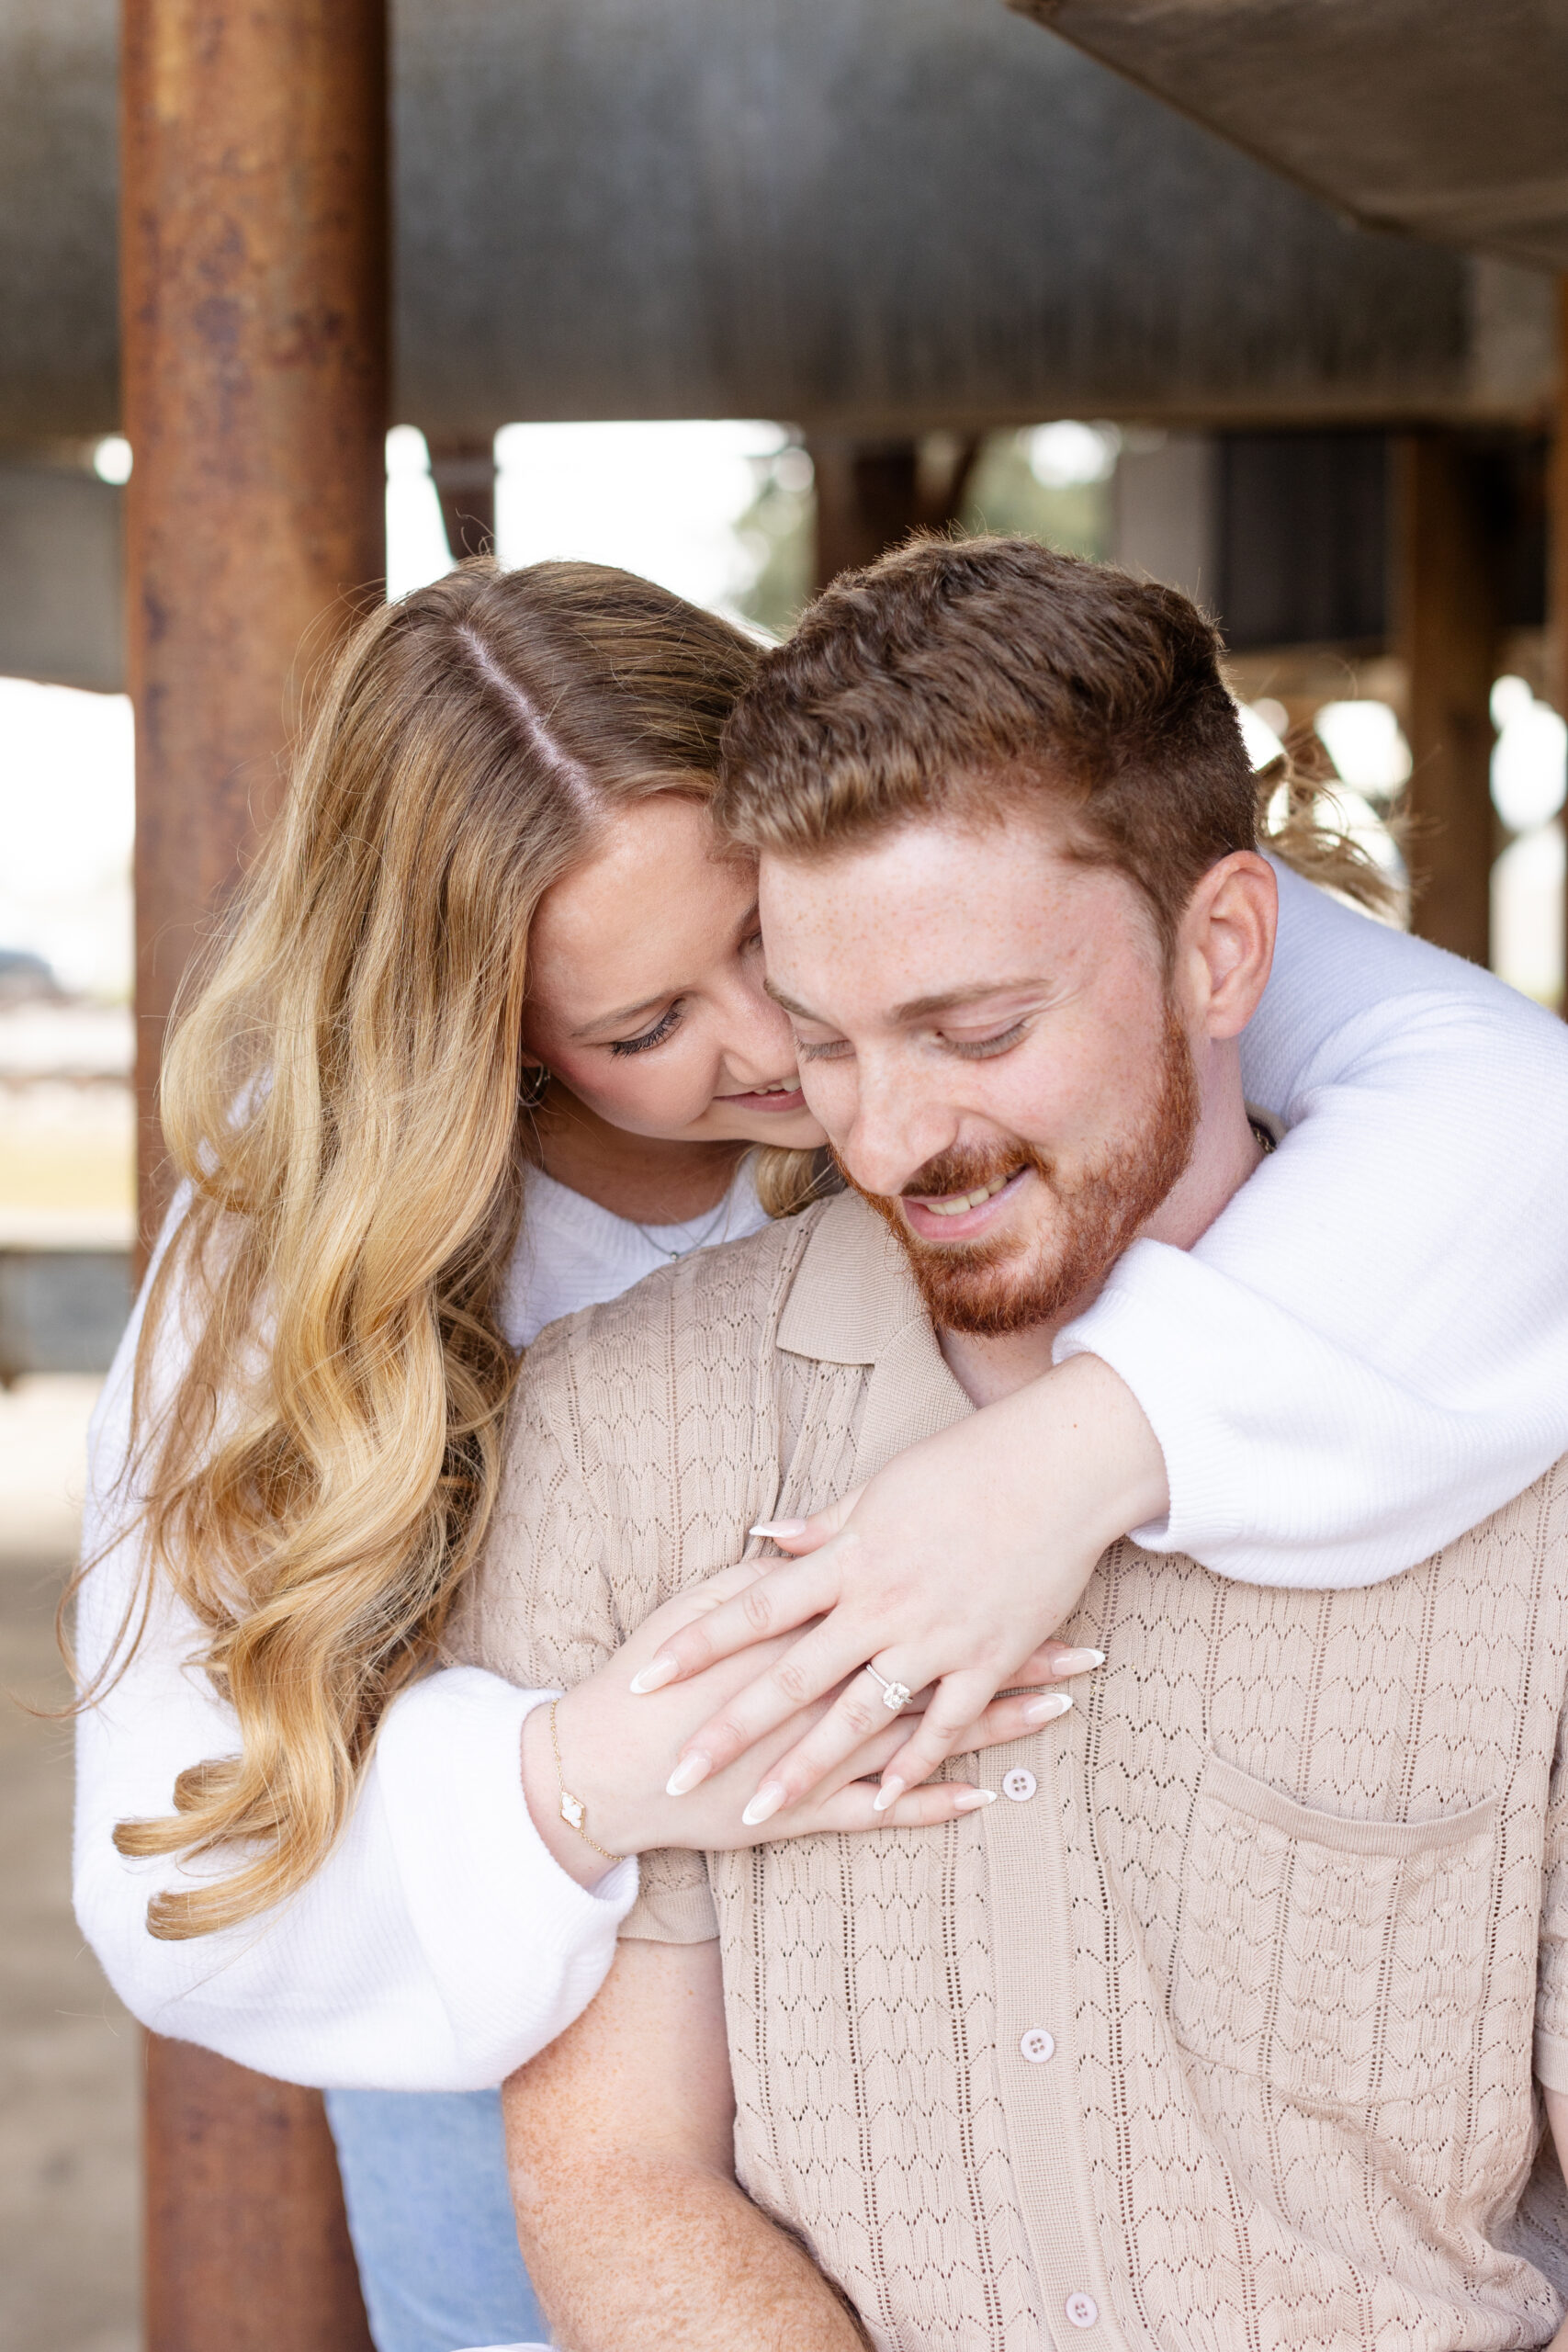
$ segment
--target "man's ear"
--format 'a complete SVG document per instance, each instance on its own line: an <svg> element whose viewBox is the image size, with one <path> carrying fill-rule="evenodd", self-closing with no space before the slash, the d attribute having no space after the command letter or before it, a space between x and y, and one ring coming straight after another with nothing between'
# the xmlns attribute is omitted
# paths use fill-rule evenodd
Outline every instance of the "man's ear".
<svg viewBox="0 0 1568 2352"><path fill-rule="evenodd" d="M1184 916L1178 943L1177 963L1192 992L1194 1011L1212 1039L1236 1038L1249 1023L1262 996L1272 964L1278 920L1277 879L1266 860L1255 852L1235 852L1218 862L1201 879Z"/></svg>

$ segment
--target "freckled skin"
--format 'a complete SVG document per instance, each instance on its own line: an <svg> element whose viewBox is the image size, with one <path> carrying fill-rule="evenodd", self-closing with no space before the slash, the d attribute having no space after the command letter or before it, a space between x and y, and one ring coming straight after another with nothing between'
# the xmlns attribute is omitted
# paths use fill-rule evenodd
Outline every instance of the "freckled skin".
<svg viewBox="0 0 1568 2352"><path fill-rule="evenodd" d="M1075 1183L1113 1146L1135 1144L1153 1102L1168 990L1154 917L1138 888L1119 872L1069 859L1047 824L1014 819L980 828L922 822L822 860L764 855L759 880L769 985L791 1009L804 1093L855 1182L873 1193L897 1196L929 1161L953 1150L993 1154L1023 1142L1054 1162L1064 1185ZM1182 923L1169 981L1169 996L1191 1050L1201 1108L1197 1140L1188 1169L1142 1229L1147 1236L1186 1248L1204 1230L1257 1158L1244 1110L1236 1041L1268 979L1275 889L1266 861L1245 852L1223 861L1200 885ZM906 1200L909 1228L925 1242L1048 1242L1061 1216L1054 1190L1030 1172L996 1198L950 1219ZM1002 1340L943 1341L970 1394L992 1396L1049 1364L1052 1340L1071 1309L1053 1321ZM906 1008L956 990L964 1001L912 1016Z"/></svg>
<svg viewBox="0 0 1568 2352"><path fill-rule="evenodd" d="M583 2017L506 2085L503 2094L512 2185L525 2260L560 2342L581 2352L664 2352L664 2347L707 2347L721 2352L860 2352L867 2339L809 2256L736 2188L732 2169L733 2098L723 2028L718 1947L626 1942L604 1987Z"/></svg>

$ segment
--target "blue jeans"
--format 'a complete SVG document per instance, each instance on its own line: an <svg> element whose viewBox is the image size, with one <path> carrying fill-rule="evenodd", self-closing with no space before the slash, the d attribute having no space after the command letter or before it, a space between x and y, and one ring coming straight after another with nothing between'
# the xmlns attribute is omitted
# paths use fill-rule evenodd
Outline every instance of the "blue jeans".
<svg viewBox="0 0 1568 2352"><path fill-rule="evenodd" d="M548 2335L519 2254L506 2173L499 2093L434 2094L329 2090L325 2100L341 2170L350 2229L376 2352L459 2352L459 2348L545 2341Z"/></svg>

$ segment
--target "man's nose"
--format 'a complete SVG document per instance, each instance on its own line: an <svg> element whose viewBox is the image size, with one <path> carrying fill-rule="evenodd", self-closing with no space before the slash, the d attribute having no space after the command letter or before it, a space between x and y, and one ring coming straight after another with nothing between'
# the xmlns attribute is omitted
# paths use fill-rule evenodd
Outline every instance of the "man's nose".
<svg viewBox="0 0 1568 2352"><path fill-rule="evenodd" d="M871 1193L886 1196L897 1194L917 1170L955 1142L958 1122L949 1106L923 1096L897 1073L867 1072L863 1062L854 1120L839 1149L846 1169L856 1183Z"/></svg>

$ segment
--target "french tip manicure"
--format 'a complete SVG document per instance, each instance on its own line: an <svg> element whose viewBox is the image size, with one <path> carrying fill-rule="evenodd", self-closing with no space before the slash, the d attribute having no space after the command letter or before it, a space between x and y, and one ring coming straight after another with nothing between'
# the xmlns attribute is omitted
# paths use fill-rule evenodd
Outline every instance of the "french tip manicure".
<svg viewBox="0 0 1568 2352"><path fill-rule="evenodd" d="M1083 1648L1064 1652L1056 1661L1054 1671L1058 1677L1067 1677L1093 1670L1105 1663L1105 1654L1098 1649Z"/></svg>
<svg viewBox="0 0 1568 2352"><path fill-rule="evenodd" d="M874 1812L882 1813L888 1809L904 1792L907 1784L904 1780L896 1775L883 1781L874 1802Z"/></svg>
<svg viewBox="0 0 1568 2352"><path fill-rule="evenodd" d="M646 1695L663 1688L675 1679L678 1669L677 1660L661 1654L657 1657L632 1679L629 1688L634 1694Z"/></svg>
<svg viewBox="0 0 1568 2352"><path fill-rule="evenodd" d="M761 1826L770 1819L781 1809L787 1792L779 1784L766 1783L757 1792L744 1810L741 1817L744 1825L750 1826Z"/></svg>
<svg viewBox="0 0 1568 2352"><path fill-rule="evenodd" d="M759 1522L749 1529L749 1534L770 1540L792 1539L805 1533L807 1522L805 1519L786 1519L772 1522Z"/></svg>
<svg viewBox="0 0 1568 2352"><path fill-rule="evenodd" d="M954 1810L958 1813L972 1812L996 1801L997 1792L987 1788L972 1787L962 1791L954 1796Z"/></svg>
<svg viewBox="0 0 1568 2352"><path fill-rule="evenodd" d="M666 1794L672 1797L682 1796L699 1785L711 1772L711 1759L699 1751L681 1759L666 1784Z"/></svg>
<svg viewBox="0 0 1568 2352"><path fill-rule="evenodd" d="M1021 1711L1024 1722L1032 1725L1039 1724L1059 1718L1073 1707L1074 1702L1070 1693L1055 1692L1027 1702Z"/></svg>

